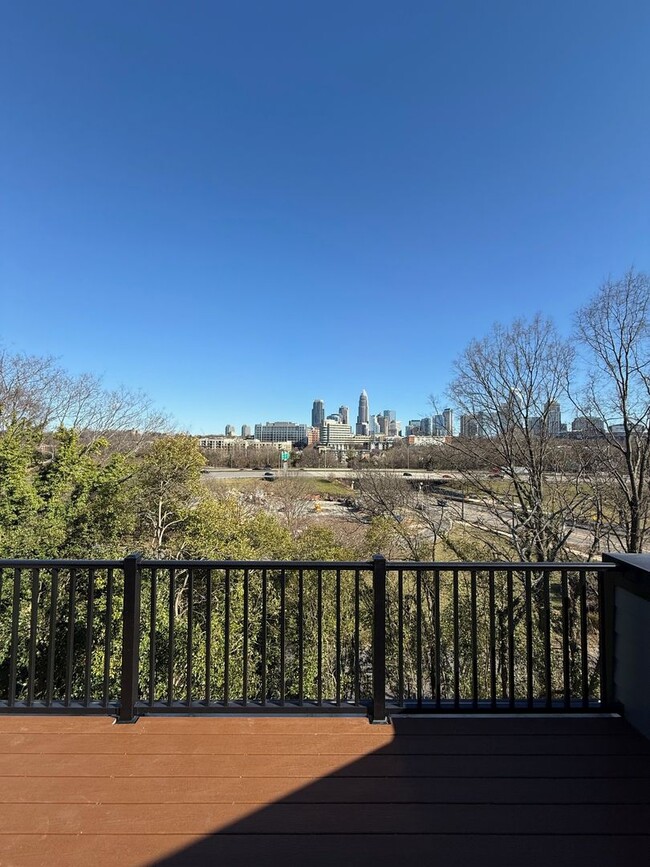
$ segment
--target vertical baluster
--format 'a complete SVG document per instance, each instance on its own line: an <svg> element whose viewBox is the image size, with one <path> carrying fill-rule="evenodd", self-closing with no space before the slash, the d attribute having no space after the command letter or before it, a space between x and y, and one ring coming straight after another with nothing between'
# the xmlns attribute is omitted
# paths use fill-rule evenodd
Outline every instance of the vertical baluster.
<svg viewBox="0 0 650 867"><path fill-rule="evenodd" d="M12 622L10 664L9 687L8 703L9 707L13 707L16 702L17 680L18 641L19 627L20 603L21 579L21 572L20 568L14 568L14 575L13 599L12 608Z"/></svg>
<svg viewBox="0 0 650 867"><path fill-rule="evenodd" d="M187 628L186 676L186 703L189 708L192 704L193 648L194 606L194 570L190 567L188 571L187 587L188 591Z"/></svg>
<svg viewBox="0 0 650 867"><path fill-rule="evenodd" d="M547 571L544 574L543 597L544 611L544 626L545 680L545 688L546 698L545 705L547 709L551 709L552 705L552 665L551 642L551 606L550 589L551 573Z"/></svg>
<svg viewBox="0 0 650 867"><path fill-rule="evenodd" d="M248 658L249 636L249 570L245 568L243 579L243 631L243 683L242 698L244 707L248 705L249 677L249 663Z"/></svg>
<svg viewBox="0 0 650 867"><path fill-rule="evenodd" d="M422 709L423 691L423 686L422 681L423 677L422 654L422 575L420 570L416 566L416 679L417 705L418 709Z"/></svg>
<svg viewBox="0 0 650 867"><path fill-rule="evenodd" d="M205 670L205 688L204 703L206 708L210 707L211 697L211 677L212 643L212 568L206 569L206 647Z"/></svg>
<svg viewBox="0 0 650 867"><path fill-rule="evenodd" d="M488 570L489 612L489 653L490 659L489 663L490 667L490 701L492 710L496 710L497 704L497 680L496 657L496 640L495 585L496 575L494 569Z"/></svg>
<svg viewBox="0 0 650 867"><path fill-rule="evenodd" d="M454 657L454 707L458 710L460 703L460 640L459 631L460 627L459 620L459 577L458 570L453 569L453 620L454 624L453 631Z"/></svg>
<svg viewBox="0 0 650 867"><path fill-rule="evenodd" d="M354 611L355 635L354 641L355 643L355 659L354 663L355 667L354 680L355 705L359 706L361 702L360 671L360 576L360 572L357 568L355 571L355 588Z"/></svg>
<svg viewBox="0 0 650 867"><path fill-rule="evenodd" d="M509 705L512 710L515 705L515 692L516 688L515 681L515 655L514 632L513 588L513 581L512 570L507 570L507 596L508 618L508 664L509 696Z"/></svg>
<svg viewBox="0 0 650 867"><path fill-rule="evenodd" d="M225 707L228 706L230 699L230 645L231 591L231 573L229 568L226 568L225 573L224 600L224 694L223 698Z"/></svg>
<svg viewBox="0 0 650 867"><path fill-rule="evenodd" d="M322 596L322 569L319 568L317 574L317 701L318 705L322 705L323 694L322 691L322 652L323 626L322 621L323 617Z"/></svg>
<svg viewBox="0 0 650 867"><path fill-rule="evenodd" d="M476 570L472 569L470 576L470 595L471 617L471 646L472 660L471 664L472 668L472 705L475 710L478 706L478 651L477 628L477 575Z"/></svg>
<svg viewBox="0 0 650 867"><path fill-rule="evenodd" d="M582 702L583 708L587 708L589 704L588 652L588 637L587 632L588 628L586 591L587 587L587 573L584 571L580 577L579 592L580 619L581 641L581 672L582 694Z"/></svg>
<svg viewBox="0 0 650 867"><path fill-rule="evenodd" d="M54 687L55 657L56 659L56 638L58 594L59 568L52 568L52 574L50 599L48 651L47 677L45 702L47 707L51 706L53 701Z"/></svg>
<svg viewBox="0 0 650 867"><path fill-rule="evenodd" d="M88 573L88 590L86 616L86 638L84 700L86 706L90 705L91 697L92 654L93 646L93 625L94 605L95 583L95 572L94 568L89 568Z"/></svg>
<svg viewBox="0 0 650 867"><path fill-rule="evenodd" d="M440 574L439 570L435 570L434 575L434 603L435 607L434 618L434 624L435 634L434 639L435 647L436 669L435 700L436 708L440 710L441 704L441 678L442 674L441 655L441 628L440 605Z"/></svg>
<svg viewBox="0 0 650 867"><path fill-rule="evenodd" d="M303 589L303 570L299 568L298 575L298 703L301 707L304 703L304 651L303 642L304 638L303 629L304 620Z"/></svg>
<svg viewBox="0 0 650 867"><path fill-rule="evenodd" d="M66 674L65 691L65 706L69 708L71 701L73 676L74 656L75 607L76 605L76 581L77 573L74 567L70 569L69 590L68 623L67 648Z"/></svg>
<svg viewBox="0 0 650 867"><path fill-rule="evenodd" d="M534 693L533 674L533 652L532 629L532 597L531 570L527 568L524 574L525 609L526 627L526 659L527 682L526 692L527 706L529 710L533 708L533 697Z"/></svg>
<svg viewBox="0 0 650 867"><path fill-rule="evenodd" d="M38 608L39 578L39 570L35 568L31 570L31 595L30 626L29 651L29 661L27 691L27 705L30 706L34 703L35 683L36 649L37 644Z"/></svg>
<svg viewBox="0 0 650 867"><path fill-rule="evenodd" d="M168 681L167 685L168 705L171 707L174 701L174 670L175 648L175 570L172 566L169 570L169 625L168 648Z"/></svg>
<svg viewBox="0 0 650 867"><path fill-rule="evenodd" d="M404 707L404 633L403 610L403 570L399 568L398 573L398 670L398 694L397 696L398 706Z"/></svg>
<svg viewBox="0 0 650 867"><path fill-rule="evenodd" d="M261 701L262 705L266 705L267 697L267 570L263 568L262 575L262 646L261 669Z"/></svg>
<svg viewBox="0 0 650 867"><path fill-rule="evenodd" d="M111 662L113 635L113 609L114 587L114 570L110 566L107 571L107 581L105 623L104 640L104 665L103 688L103 703L105 707L108 707L110 699L110 684Z"/></svg>
<svg viewBox="0 0 650 867"><path fill-rule="evenodd" d="M569 626L569 607L568 576L565 568L561 572L562 604L562 629L563 677L564 705L566 709L570 708L571 700L570 667Z"/></svg>
<svg viewBox="0 0 650 867"><path fill-rule="evenodd" d="M336 574L336 705L341 706L341 576L340 569L336 569Z"/></svg>
<svg viewBox="0 0 650 867"><path fill-rule="evenodd" d="M155 699L156 659L156 637L157 615L157 569L155 566L151 568L150 579L150 608L149 641L149 678L148 701L150 707L154 707Z"/></svg>
<svg viewBox="0 0 650 867"><path fill-rule="evenodd" d="M284 707L286 703L286 569L282 568L280 572L280 663L279 702L280 706Z"/></svg>

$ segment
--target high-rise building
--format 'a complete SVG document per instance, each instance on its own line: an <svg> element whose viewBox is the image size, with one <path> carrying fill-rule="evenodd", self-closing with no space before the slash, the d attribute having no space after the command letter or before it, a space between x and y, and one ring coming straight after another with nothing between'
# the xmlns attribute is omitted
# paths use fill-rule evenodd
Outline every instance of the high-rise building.
<svg viewBox="0 0 650 867"><path fill-rule="evenodd" d="M380 433L378 418L376 415L370 415L369 420L369 434L376 435Z"/></svg>
<svg viewBox="0 0 650 867"><path fill-rule="evenodd" d="M232 425L226 425L225 428L225 436L228 437L234 437L235 433L235 427Z"/></svg>
<svg viewBox="0 0 650 867"><path fill-rule="evenodd" d="M276 422L268 422L264 425L260 424L255 424L255 438L265 442L280 442L289 441L296 445L305 445L307 442L307 426L303 424L296 424L292 422L280 421Z"/></svg>
<svg viewBox="0 0 650 867"><path fill-rule="evenodd" d="M560 404L556 401L550 401L548 405L546 419L546 426L548 433L552 436L559 436L562 427L561 412Z"/></svg>
<svg viewBox="0 0 650 867"><path fill-rule="evenodd" d="M313 427L320 427L325 419L325 413L324 402L319 399L313 401L311 417L311 423Z"/></svg>
<svg viewBox="0 0 650 867"><path fill-rule="evenodd" d="M350 425L328 419L324 421L320 428L320 445L342 448L346 444L350 442L352 438L352 431Z"/></svg>
<svg viewBox="0 0 650 867"><path fill-rule="evenodd" d="M251 437L252 433L251 431L251 427L249 425L243 424L241 430L241 435L244 439L245 438Z"/></svg>
<svg viewBox="0 0 650 867"><path fill-rule="evenodd" d="M460 416L460 436L471 438L487 437L495 433L495 427L488 414L484 412L479 412L473 415L468 414Z"/></svg>
<svg viewBox="0 0 650 867"><path fill-rule="evenodd" d="M369 414L368 397L364 388L361 393L359 400L356 430L356 435L369 435Z"/></svg>
<svg viewBox="0 0 650 867"><path fill-rule="evenodd" d="M454 436L454 425L453 410L450 408L445 408L443 411L443 422L445 431L444 436Z"/></svg>
<svg viewBox="0 0 650 867"><path fill-rule="evenodd" d="M339 408L339 414L341 418L341 422L344 424L349 424L349 407L345 405L341 405Z"/></svg>

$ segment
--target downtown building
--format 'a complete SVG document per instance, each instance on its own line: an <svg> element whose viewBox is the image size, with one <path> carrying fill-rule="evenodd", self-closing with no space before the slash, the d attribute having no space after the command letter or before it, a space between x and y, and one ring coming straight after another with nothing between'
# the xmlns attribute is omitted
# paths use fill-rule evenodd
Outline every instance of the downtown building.
<svg viewBox="0 0 650 867"><path fill-rule="evenodd" d="M255 438L265 443L291 442L293 445L302 447L308 444L308 430L307 425L284 421L255 424Z"/></svg>
<svg viewBox="0 0 650 867"><path fill-rule="evenodd" d="M327 419L321 424L320 431L319 444L322 446L342 450L347 448L353 442L353 433L350 425L337 421Z"/></svg>

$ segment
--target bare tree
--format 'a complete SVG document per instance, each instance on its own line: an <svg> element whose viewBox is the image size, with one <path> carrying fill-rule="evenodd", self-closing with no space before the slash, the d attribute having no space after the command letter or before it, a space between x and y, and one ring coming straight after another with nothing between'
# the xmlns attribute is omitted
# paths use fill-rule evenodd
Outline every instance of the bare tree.
<svg viewBox="0 0 650 867"><path fill-rule="evenodd" d="M571 392L574 405L584 419L589 435L585 440L597 472L595 480L601 499L603 515L608 530L624 550L630 553L642 552L647 541L650 521L650 493L648 487L648 473L650 461L650 277L630 270L621 280L605 282L592 300L578 311L575 322L577 340L582 347L588 368L585 387L579 392Z"/></svg>
<svg viewBox="0 0 650 867"><path fill-rule="evenodd" d="M483 523L494 530L493 543L495 556L511 557L513 552L523 561L536 562L552 561L571 553L569 540L574 522L594 509L577 473L556 472L562 454L557 448L557 410L573 365L574 354L570 343L560 338L552 322L538 315L532 321L516 320L508 327L496 324L486 338L472 341L455 363L456 375L449 389L449 395L462 415L466 415L472 435L455 438L449 449L454 468L462 474L469 489L476 492L488 517ZM551 477L548 470L555 461L556 473Z"/></svg>
<svg viewBox="0 0 650 867"><path fill-rule="evenodd" d="M277 505L283 522L293 537L297 539L307 522L307 517L313 510L313 504L310 497L311 487L309 480L301 476L293 476L279 477L271 485L270 494Z"/></svg>
<svg viewBox="0 0 650 867"><path fill-rule="evenodd" d="M167 416L156 409L151 400L141 392L124 388L106 389L99 378L91 374L72 376L50 356L42 357L18 353L11 354L0 346L0 432L14 420L25 421L42 431L53 430L62 425L81 432L83 442L90 446L101 438L107 438L112 448L130 452L137 450L143 442L149 440L152 432L168 432L171 426Z"/></svg>
<svg viewBox="0 0 650 867"><path fill-rule="evenodd" d="M451 520L449 515L430 498L420 493L411 482L394 473L375 469L361 470L358 479L358 501L363 514L382 521L409 559L417 561L435 560L440 542L448 542Z"/></svg>

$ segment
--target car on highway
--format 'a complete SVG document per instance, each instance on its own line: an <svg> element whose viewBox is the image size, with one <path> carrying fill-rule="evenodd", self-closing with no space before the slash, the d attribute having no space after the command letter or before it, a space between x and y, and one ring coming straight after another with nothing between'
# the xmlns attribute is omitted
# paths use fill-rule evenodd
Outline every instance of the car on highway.
<svg viewBox="0 0 650 867"><path fill-rule="evenodd" d="M270 471L266 471L263 475L264 480L270 481L274 481L276 477L274 472Z"/></svg>
<svg viewBox="0 0 650 867"><path fill-rule="evenodd" d="M403 472L403 474L402 475L406 477L411 477L413 474L410 472Z"/></svg>

